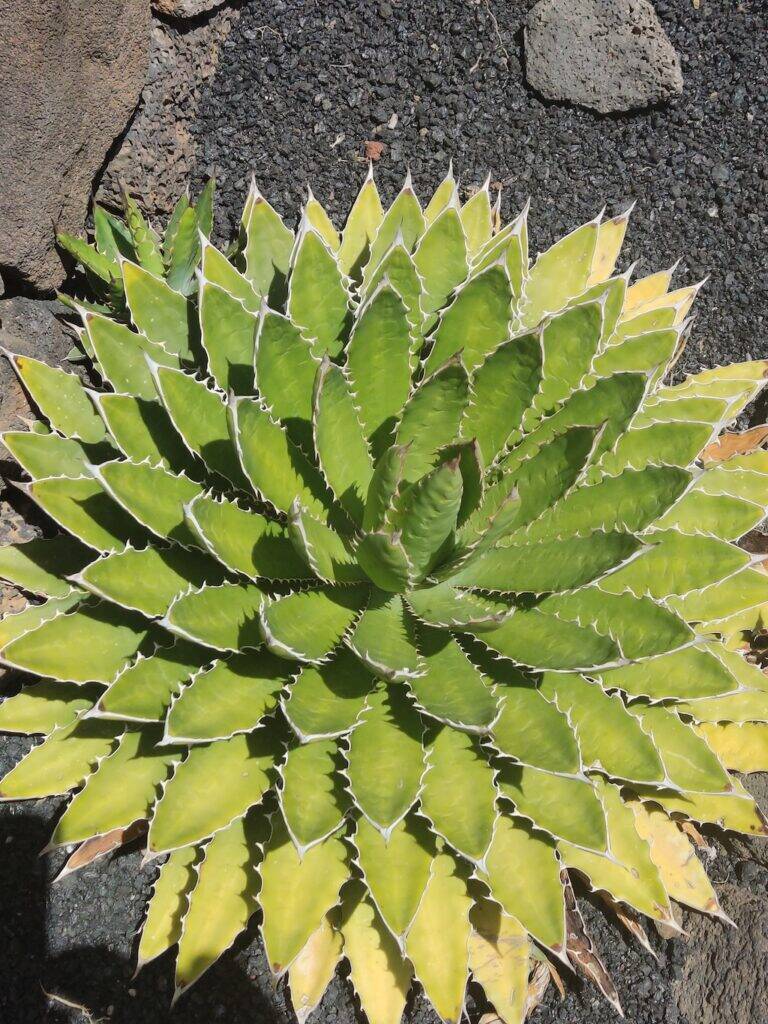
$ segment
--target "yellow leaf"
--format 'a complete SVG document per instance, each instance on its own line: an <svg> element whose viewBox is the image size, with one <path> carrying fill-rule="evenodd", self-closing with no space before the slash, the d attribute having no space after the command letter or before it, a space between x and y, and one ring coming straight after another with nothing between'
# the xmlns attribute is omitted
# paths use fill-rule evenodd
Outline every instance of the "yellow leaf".
<svg viewBox="0 0 768 1024"><path fill-rule="evenodd" d="M673 270L664 271L658 272L637 281L627 289L622 315L622 319L625 320L635 316L638 311L647 303L667 294Z"/></svg>
<svg viewBox="0 0 768 1024"><path fill-rule="evenodd" d="M498 1017L506 1024L520 1024L524 1021L529 969L529 941L527 933L515 918L503 912L499 906L486 898L473 907L470 917L473 928L469 942L469 965L475 980L482 986Z"/></svg>
<svg viewBox="0 0 768 1024"><path fill-rule="evenodd" d="M604 221L599 225L597 242L593 257L591 271L587 283L588 288L607 280L613 273L624 239L630 210L618 216Z"/></svg>
<svg viewBox="0 0 768 1024"><path fill-rule="evenodd" d="M705 723L695 727L699 734L705 739L726 768L744 773L768 771L768 723L747 722L742 724L734 723Z"/></svg>
<svg viewBox="0 0 768 1024"><path fill-rule="evenodd" d="M289 967L288 975L291 998L296 1016L300 1024L304 1023L311 1012L316 1008L333 976L337 965L342 955L343 943L341 934L326 916Z"/></svg>

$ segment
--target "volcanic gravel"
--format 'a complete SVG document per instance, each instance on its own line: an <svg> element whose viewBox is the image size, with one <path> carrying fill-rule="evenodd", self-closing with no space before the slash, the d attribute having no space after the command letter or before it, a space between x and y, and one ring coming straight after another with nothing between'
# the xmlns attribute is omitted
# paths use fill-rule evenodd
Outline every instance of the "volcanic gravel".
<svg viewBox="0 0 768 1024"><path fill-rule="evenodd" d="M697 302L698 320L681 365L686 369L767 355L765 246L768 161L765 150L768 80L768 5L762 0L656 2L656 8L682 60L685 94L669 107L622 116L599 116L589 111L541 102L524 84L521 25L532 2L418 0L369 2L255 0L240 4L240 18L223 47L217 71L199 103L192 128L197 150L196 185L215 169L219 181L218 233L225 238L235 229L252 170L263 192L290 217L304 198L306 182L337 217L346 210L365 174L364 141L379 140L386 147L375 169L383 194L393 199L409 165L422 196L437 184L451 159L467 193L490 173L503 187L503 210L509 217L531 197L532 248L541 249L607 204L610 214L637 200L625 255L643 274L681 259L678 280L687 283L712 275ZM172 965L167 955L132 979L134 938L154 874L136 851L121 854L52 884L65 855L36 856L50 835L61 800L0 806L0 949L0 1020L14 1023L115 1021L121 1024L290 1022L284 985L273 986L258 942L246 935L171 1011ZM659 963L631 943L592 900L581 900L586 924L619 990L629 1024L700 1024L678 1012L674 986L683 975L686 943L651 935ZM551 986L533 1024L607 1024L618 1019L593 986L568 976L564 1003ZM712 878L765 894L768 871L753 862L754 845L732 841L708 866ZM359 1018L347 983L336 978L314 1019L323 1024L347 1024ZM13 764L30 742L13 737L0 744L0 769ZM436 1020L419 997L406 1018L413 1024ZM712 922L712 934L718 942L726 927ZM469 1001L473 1021L486 1008ZM90 1015L60 1000L86 1006Z"/></svg>

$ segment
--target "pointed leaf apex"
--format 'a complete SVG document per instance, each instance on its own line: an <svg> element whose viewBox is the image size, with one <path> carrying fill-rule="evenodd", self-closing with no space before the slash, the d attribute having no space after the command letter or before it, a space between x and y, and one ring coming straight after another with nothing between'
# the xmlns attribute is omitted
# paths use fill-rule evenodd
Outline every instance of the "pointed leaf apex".
<svg viewBox="0 0 768 1024"><path fill-rule="evenodd" d="M373 162L370 158L368 161L368 169L365 181L363 187L370 183L374 183L374 171Z"/></svg>
<svg viewBox="0 0 768 1024"><path fill-rule="evenodd" d="M401 191L404 192L413 192L413 184L411 171L410 166L408 166L406 175Z"/></svg>
<svg viewBox="0 0 768 1024"><path fill-rule="evenodd" d="M307 182L306 186L307 192L307 203L315 201L315 198L310 184Z"/></svg>

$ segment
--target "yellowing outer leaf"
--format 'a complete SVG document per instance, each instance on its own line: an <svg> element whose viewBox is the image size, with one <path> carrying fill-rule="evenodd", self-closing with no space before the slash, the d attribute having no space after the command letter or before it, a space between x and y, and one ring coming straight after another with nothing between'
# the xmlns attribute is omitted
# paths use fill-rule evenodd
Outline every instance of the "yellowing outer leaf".
<svg viewBox="0 0 768 1024"><path fill-rule="evenodd" d="M172 852L160 868L147 908L147 913L142 929L138 952L137 970L178 942L181 935L183 918L187 905L187 898L197 879L194 866L199 854L199 849L193 845Z"/></svg>
<svg viewBox="0 0 768 1024"><path fill-rule="evenodd" d="M332 923L330 915L326 915L319 926L312 934L289 968L288 977L292 1004L299 1024L303 1024L319 1003L332 978L343 951L343 940L341 932Z"/></svg>
<svg viewBox="0 0 768 1024"><path fill-rule="evenodd" d="M498 1017L506 1024L523 1024L525 1018L530 946L527 932L516 919L505 913L498 905L484 898L473 907L470 917L472 928L469 944L469 964L473 977L483 988L488 999L492 1003Z"/></svg>
<svg viewBox="0 0 768 1024"><path fill-rule="evenodd" d="M471 931L469 916L472 901L467 891L467 883L460 873L458 862L448 853L441 853L435 858L431 877L416 915L406 938L406 952L430 1002L443 1020L452 1024L458 1022L463 1012L465 991L469 968L469 942Z"/></svg>
<svg viewBox="0 0 768 1024"><path fill-rule="evenodd" d="M631 801L631 807L635 817L635 826L639 835L649 843L651 857L659 872L663 885L672 899L701 911L719 916L723 916L716 894L702 865L696 856L694 846L677 824L664 811L638 801Z"/></svg>
<svg viewBox="0 0 768 1024"><path fill-rule="evenodd" d="M764 771L768 771L768 724L755 722L736 723L722 722L720 723L704 723L696 727L696 731L704 738L724 766L730 770L746 773Z"/></svg>

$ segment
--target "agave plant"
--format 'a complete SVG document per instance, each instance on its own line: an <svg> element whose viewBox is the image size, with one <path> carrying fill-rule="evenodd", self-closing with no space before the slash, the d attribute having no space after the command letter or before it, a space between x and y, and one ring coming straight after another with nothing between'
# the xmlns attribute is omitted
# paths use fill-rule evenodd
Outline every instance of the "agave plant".
<svg viewBox="0 0 768 1024"><path fill-rule="evenodd" d="M29 431L5 433L3 441L30 479L22 489L64 533L0 550L0 575L36 597L0 624L2 662L39 677L0 707L0 729L45 737L0 782L6 801L72 793L49 847L76 846L65 871L138 837L157 872L137 946L140 965L177 945L176 994L191 986L257 915L272 972L287 976L296 1013L305 1020L343 958L363 1009L373 1024L396 1024L415 980L444 1021L458 1021L471 975L507 1024L524 1018L530 967L546 956L582 967L615 1002L615 994L584 932L571 879L598 893L642 942L640 915L673 925L672 900L712 914L723 913L692 844L698 824L766 835L766 822L734 771L768 769L768 681L734 641L735 630L768 600L768 577L735 542L764 518L768 495L768 455L763 450L714 462L709 447L765 385L768 360L708 370L673 385L664 380L685 344L696 286L670 291L671 270L637 280L614 271L629 215L596 217L529 262L526 212L504 227L485 185L462 206L450 172L423 210L408 180L386 213L369 174L340 234L311 192L295 234L252 186L238 239L226 256L209 241L211 188L194 207L184 198L161 240L129 199L126 222L97 208L94 243L61 239L82 264L95 300L70 299L93 384L29 357L8 355L41 418Z"/></svg>

